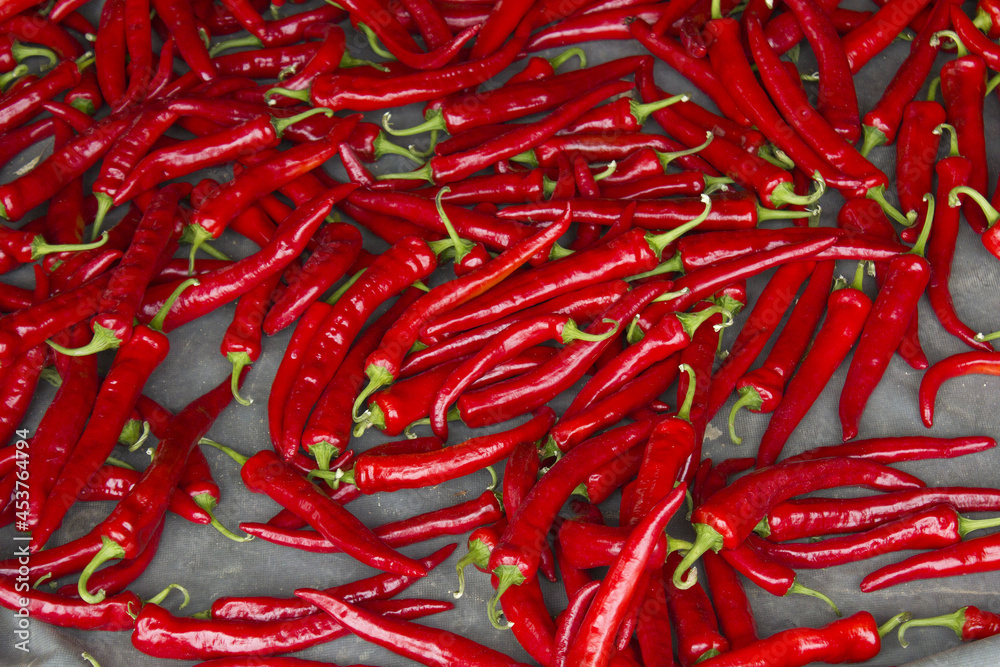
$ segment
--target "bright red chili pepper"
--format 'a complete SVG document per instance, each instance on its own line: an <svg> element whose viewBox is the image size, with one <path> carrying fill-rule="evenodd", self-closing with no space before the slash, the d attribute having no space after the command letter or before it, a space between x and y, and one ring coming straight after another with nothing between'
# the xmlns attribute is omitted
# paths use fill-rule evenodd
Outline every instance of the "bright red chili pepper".
<svg viewBox="0 0 1000 667"><path fill-rule="evenodd" d="M831 458L790 464L779 464L762 468L739 479L695 508L691 518L695 528L696 538L694 545L673 573L674 584L691 584L691 578L682 579L685 570L696 561L699 555L710 549L717 552L723 548L734 549L751 533L759 520L775 505L787 499L809 491L855 484L890 490L921 488L926 486L921 480L879 464L848 458Z"/></svg>
<svg viewBox="0 0 1000 667"><path fill-rule="evenodd" d="M970 374L1000 375L1000 352L965 352L948 357L931 366L921 380L919 395L919 403L922 419L925 425L929 428L933 425L934 405L938 393L942 384L952 378Z"/></svg>
<svg viewBox="0 0 1000 667"><path fill-rule="evenodd" d="M960 154L972 163L968 185L986 197L988 173L983 120L983 102L985 94L986 65L980 57L966 56L949 61L941 69L941 90L947 112L948 122L955 128ZM977 233L983 233L989 226L983 210L971 199L965 199L962 208L966 219Z"/></svg>
<svg viewBox="0 0 1000 667"><path fill-rule="evenodd" d="M865 577L860 584L862 592L870 592L901 584L924 579L948 577L983 572L989 572L1000 569L1000 534L994 533L928 552L924 552L878 569Z"/></svg>
<svg viewBox="0 0 1000 667"><path fill-rule="evenodd" d="M1000 633L1000 615L985 611L970 605L959 609L954 613L931 618L915 619L907 621L900 626L897 637L904 648L909 645L905 640L905 632L911 627L942 627L951 629L964 642L990 637Z"/></svg>
<svg viewBox="0 0 1000 667"><path fill-rule="evenodd" d="M943 106L939 102L914 100L904 107L896 149L896 188L902 212L911 220L920 220L923 216L926 203L922 196L932 191L933 166L936 161L940 140L940 134L935 132L936 128L947 120Z"/></svg>
<svg viewBox="0 0 1000 667"><path fill-rule="evenodd" d="M15 584L13 577L1 577L0 582L0 605L14 611L26 607L32 618L57 626L87 630L122 631L131 630L134 624L133 612L142 606L142 601L130 590L107 599L99 604L91 604L56 594L28 588Z"/></svg>
<svg viewBox="0 0 1000 667"><path fill-rule="evenodd" d="M674 632L677 636L679 661L682 667L688 667L729 651L729 644L726 638L720 633L717 619L710 600L699 583L682 590L670 581L669 572L675 568L682 558L680 553L674 552L668 556L664 569L666 573L664 577L667 603Z"/></svg>
<svg viewBox="0 0 1000 667"><path fill-rule="evenodd" d="M567 655L573 644L572 643L581 630L584 617L601 583L596 580L585 584L569 597L567 608L557 616L557 628L554 640L554 655L552 660L554 667L565 667Z"/></svg>
<svg viewBox="0 0 1000 667"><path fill-rule="evenodd" d="M707 552L702 557L707 587L710 592L721 632L728 642L731 649L739 649L758 640L758 636L755 619L742 583L736 570L718 554Z"/></svg>
<svg viewBox="0 0 1000 667"><path fill-rule="evenodd" d="M914 16L928 5L930 0L919 0L915 2L903 2L903 0L888 0L872 17L842 38L842 45L853 73L857 73L865 64L887 47L910 22Z"/></svg>
<svg viewBox="0 0 1000 667"><path fill-rule="evenodd" d="M197 76L204 81L209 81L217 77L218 73L206 47L198 33L194 14L189 0L182 0L178 2L162 0L151 0L152 7L168 27L179 54Z"/></svg>

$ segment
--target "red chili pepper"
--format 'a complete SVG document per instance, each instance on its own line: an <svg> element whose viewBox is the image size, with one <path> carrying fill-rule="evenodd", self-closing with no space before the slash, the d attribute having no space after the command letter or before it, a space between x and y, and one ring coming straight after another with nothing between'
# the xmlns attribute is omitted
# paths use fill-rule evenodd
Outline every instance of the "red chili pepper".
<svg viewBox="0 0 1000 667"><path fill-rule="evenodd" d="M916 14L929 4L929 0L920 0L908 3L901 0L889 0L870 18L860 26L843 37L842 44L851 68L851 72L856 74L869 61L887 47L910 22Z"/></svg>
<svg viewBox="0 0 1000 667"><path fill-rule="evenodd" d="M266 656L297 651L351 634L341 624L325 614L315 613L299 618L270 621L240 620L205 620L188 617L176 617L158 605L150 604L144 606L136 620L131 639L133 646L142 653L161 658L200 660L236 655L251 656ZM365 607L388 618L414 619L450 610L454 607L450 602L418 600L373 600L363 603Z"/></svg>
<svg viewBox="0 0 1000 667"><path fill-rule="evenodd" d="M861 332L872 307L871 302L860 289L863 267L859 266L854 285L834 289L827 301L827 316L817 333L810 350L804 357L798 370L791 378L762 439L758 451L758 465L769 465L777 459L786 441L856 341Z"/></svg>
<svg viewBox="0 0 1000 667"><path fill-rule="evenodd" d="M163 321L163 331L170 331L241 296L266 279L280 272L300 254L316 229L336 202L344 198L355 186L348 184L332 188L298 209L281 224L271 242L257 253L199 278L199 285L182 293ZM164 299L178 286L172 283L165 283L149 289L144 296L139 318L147 319L162 307Z"/></svg>
<svg viewBox="0 0 1000 667"><path fill-rule="evenodd" d="M1000 375L1000 352L965 352L948 357L931 366L921 380L919 395L919 402L923 423L929 428L933 425L934 405L938 393L942 384L952 378L970 374Z"/></svg>
<svg viewBox="0 0 1000 667"><path fill-rule="evenodd" d="M142 601L130 590L105 600L99 604L91 604L52 593L36 590L15 582L14 577L2 577L0 581L0 605L13 611L26 608L31 617L52 625L83 630L125 631L132 629L134 623L133 612L142 606Z"/></svg>
<svg viewBox="0 0 1000 667"><path fill-rule="evenodd" d="M554 640L554 654L552 662L555 667L565 667L567 655L580 631L584 618L601 582L594 581L587 583L570 596L567 607L557 618L557 628Z"/></svg>
<svg viewBox="0 0 1000 667"><path fill-rule="evenodd" d="M997 545L1000 541L1000 534L994 533L928 552L924 552L878 569L865 577L860 584L862 592L870 592L901 584L924 579L938 578L993 571L1000 568L1000 550Z"/></svg>
<svg viewBox="0 0 1000 667"><path fill-rule="evenodd" d="M783 541L870 529L880 524L938 504L946 504L964 512L996 511L1000 506L1000 490L958 487L938 487L909 491L904 491L852 499L808 498L784 502L772 508L755 530L770 541Z"/></svg>
<svg viewBox="0 0 1000 667"><path fill-rule="evenodd" d="M864 138L861 153L865 155L876 146L893 141L902 121L905 106L914 99L922 87L938 55L939 45L934 33L948 28L950 20L948 13L953 3L946 0L935 4L930 20L919 33L911 46L910 54L897 71L873 109L865 114L862 127ZM875 18L874 14L862 27L871 26Z"/></svg>
<svg viewBox="0 0 1000 667"><path fill-rule="evenodd" d="M217 77L218 73L206 47L198 33L190 0L182 0L178 2L163 0L151 0L152 7L167 26L179 54L197 76L204 81L210 81Z"/></svg>
<svg viewBox="0 0 1000 667"><path fill-rule="evenodd" d="M610 7L604 10L593 7L582 13L575 14L534 34L525 47L529 53L551 48L566 46L598 40L627 40L632 38L629 26L625 19L635 18L651 25L655 24L663 15L674 9L655 5L646 5L634 6L630 4L623 7Z"/></svg>
<svg viewBox="0 0 1000 667"><path fill-rule="evenodd" d="M98 38L95 44L95 51L97 79L104 99L117 108L124 97L127 87L126 62L126 39L125 2L121 0L113 0L104 4L102 8L97 34Z"/></svg>
<svg viewBox="0 0 1000 667"><path fill-rule="evenodd" d="M555 420L555 414L547 407L536 411L532 419L522 425L500 434L477 437L441 450L417 454L405 454L397 456L359 456L352 472L335 474L336 478L356 485L366 494L382 491L394 491L406 488L421 488L466 475L504 459L522 442L534 442L540 439L548 432Z"/></svg>
<svg viewBox="0 0 1000 667"><path fill-rule="evenodd" d="M683 667L687 667L710 659L729 650L729 644L726 638L720 633L717 619L710 600L699 583L683 590L671 582L669 576L665 576L666 598L674 632L677 637L679 662ZM675 552L668 556L664 569L667 574L681 562L681 554Z"/></svg>
<svg viewBox="0 0 1000 667"><path fill-rule="evenodd" d="M984 60L991 70L995 71L1000 63L1000 48L982 33L973 20L961 8L959 4L949 3L951 25L964 47Z"/></svg>
<svg viewBox="0 0 1000 667"><path fill-rule="evenodd" d="M756 543L762 545L768 557L790 567L802 569L817 569L874 557L903 550L916 549L925 550L942 548L960 543L969 532L997 526L997 519L973 520L960 516L956 510L946 505L936 505L882 524L868 530L847 536L831 538L814 542L777 545L762 540Z"/></svg>
<svg viewBox="0 0 1000 667"><path fill-rule="evenodd" d="M926 203L922 196L932 191L933 166L936 160L940 141L940 134L935 132L936 128L947 120L943 106L937 102L916 100L905 105L899 132L899 139L896 144L896 187L901 209L910 220L919 220L924 216Z"/></svg>
<svg viewBox="0 0 1000 667"><path fill-rule="evenodd" d="M969 186L986 197L988 176L983 121L983 100L985 93L986 66L982 59L975 56L967 56L950 61L943 66L941 72L941 88L949 123L955 128L960 154L971 162L972 168L969 177ZM962 209L966 219L977 233L983 233L989 226L983 211L972 199L965 199Z"/></svg>
<svg viewBox="0 0 1000 667"><path fill-rule="evenodd" d="M728 642L731 649L738 649L758 641L758 636L755 619L742 583L736 570L718 554L707 552L702 557L708 588L710 592L721 632Z"/></svg>
<svg viewBox="0 0 1000 667"><path fill-rule="evenodd" d="M128 560L123 560L101 570L89 579L88 588L93 592L104 590L105 594L113 596L123 591L145 571L156 554L162 533L165 516L160 521L148 544L136 558ZM69 584L59 589L59 594L74 597L77 593L77 585Z"/></svg>
<svg viewBox="0 0 1000 667"><path fill-rule="evenodd" d="M755 525L774 505L802 493L845 485L859 485L890 490L921 488L926 485L917 478L882 465L851 458L832 458L789 464L779 464L763 468L741 478L715 494L695 509L691 517L696 533L696 541L682 563L673 573L674 584L692 584L691 578L682 579L683 572L703 553L709 550L734 549L752 532Z"/></svg>
<svg viewBox="0 0 1000 667"><path fill-rule="evenodd" d="M915 619L907 621L900 626L898 633L899 641L905 649L908 645L904 637L907 630L911 627L942 627L950 629L963 641L973 641L993 636L1000 633L1000 616L980 609L970 605L959 609L954 613L932 618Z"/></svg>
<svg viewBox="0 0 1000 667"><path fill-rule="evenodd" d="M635 587L641 572L648 567L658 537L669 519L677 510L683 501L686 485L682 484L655 503L636 526L610 568L583 620L582 627L567 655L567 663L574 664L605 661L609 658L615 635L627 609L627 601L636 594Z"/></svg>
<svg viewBox="0 0 1000 667"><path fill-rule="evenodd" d="M992 438L977 436L947 439L916 436L859 440L848 444L819 447L786 459L785 462L808 460L833 456L848 456L854 458L861 458L880 463L893 463L901 461L959 457L991 449L997 445Z"/></svg>
<svg viewBox="0 0 1000 667"><path fill-rule="evenodd" d="M8 91L0 106L0 131L5 131L19 127L22 123L35 115L40 109L42 103L60 94L80 81L81 72L90 62L85 55L80 61L67 60L63 61L41 78L16 91Z"/></svg>
<svg viewBox="0 0 1000 667"><path fill-rule="evenodd" d="M21 354L5 369L0 377L0 390L5 399L0 409L0 442L9 442L21 424L28 410L47 356L44 346L36 346Z"/></svg>
<svg viewBox="0 0 1000 667"><path fill-rule="evenodd" d="M882 637L908 618L910 614L900 614L879 628L870 612L862 611L818 629L806 628L797 628L781 631L765 639L705 661L703 667L735 667L755 663L764 667L801 667L816 661L828 663L860 662L874 658L880 651Z"/></svg>
<svg viewBox="0 0 1000 667"><path fill-rule="evenodd" d="M320 591L308 589L297 589L295 594L320 608L348 630L366 640L427 665L483 664L516 666L524 664L508 658L502 654L456 634L443 630L427 628L414 624L377 615Z"/></svg>

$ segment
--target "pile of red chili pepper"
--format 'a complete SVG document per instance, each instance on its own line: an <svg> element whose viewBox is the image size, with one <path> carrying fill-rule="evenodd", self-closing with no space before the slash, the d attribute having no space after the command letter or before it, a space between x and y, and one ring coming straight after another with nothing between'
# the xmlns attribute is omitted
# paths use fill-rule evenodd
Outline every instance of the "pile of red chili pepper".
<svg viewBox="0 0 1000 667"><path fill-rule="evenodd" d="M895 464L990 454L997 430L984 414L966 417L972 435L886 435L868 400L896 380L889 368L896 354L922 378L910 409L930 429L943 383L968 374L1000 375L994 337L965 322L970 294L954 300L949 280L960 235L975 235L1000 260L1000 185L990 189L984 114L1000 76L1000 1L979 0L973 17L955 0L877 0L869 9L847 9L830 0L422 0L307 3L259 0L11 0L0 5L0 212L0 519L9 529L0 567L0 604L10 610L17 654L22 618L83 630L124 631L140 654L219 666L331 664L281 656L351 634L425 665L525 665L493 648L508 634L540 665L785 667L873 660L889 631L942 624L968 641L1000 632L998 618L971 605L930 618L835 612L866 599L837 600L805 584L812 570L884 556L858 583L863 594L924 579L1000 570L1000 532L968 538L969 532L1000 526L1000 488L969 487L938 473L935 486ZM187 617L162 606L188 570L173 563L178 582L145 601L131 590L166 542L206 540L206 529L177 524L168 513L256 549L325 554L331 574L356 560L371 576L280 597L228 596ZM188 325L226 316L219 352L233 367L175 413L153 399L156 380ZM759 591L812 596L830 606L827 623L760 634L751 604ZM267 496L273 517L228 528L214 514L225 493L215 474L236 462L244 491ZM267 448L208 439L222 412L238 413L266 399ZM452 600L395 597L454 555L459 578ZM489 617L498 636L465 636L413 622L455 608ZM839 396L840 431L811 433L822 446L791 452L830 391ZM874 108L859 107L856 76L866 67L886 73ZM459 503L413 515L411 491L441 501L456 484L474 491ZM374 526L350 504L366 495L389 505L404 507ZM486 607L463 596L470 563L495 590ZM741 437L741 408L771 415L761 438ZM81 533L82 502L113 501L103 519ZM924 354L917 310L949 339ZM727 413L731 447L712 444ZM267 360L279 368L270 382L252 367ZM467 549L423 544L461 535ZM598 49L630 55L590 63ZM895 150L895 173L877 167ZM258 248L233 259L222 248Z"/></svg>

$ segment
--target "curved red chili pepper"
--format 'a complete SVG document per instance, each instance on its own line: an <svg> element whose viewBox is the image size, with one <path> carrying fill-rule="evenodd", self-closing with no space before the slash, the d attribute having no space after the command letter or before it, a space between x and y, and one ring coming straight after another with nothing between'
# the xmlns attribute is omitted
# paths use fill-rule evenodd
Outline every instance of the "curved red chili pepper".
<svg viewBox="0 0 1000 667"><path fill-rule="evenodd" d="M932 365L924 375L921 381L918 399L923 423L929 428L933 425L934 405L938 393L942 384L952 378L970 374L1000 375L1000 352L968 352L957 354L946 358Z"/></svg>
<svg viewBox="0 0 1000 667"><path fill-rule="evenodd" d="M706 579L706 585L711 595L721 633L728 641L731 649L738 649L758 641L758 636L755 619L746 594L737 571L719 555L708 551L702 558Z"/></svg>
<svg viewBox="0 0 1000 667"><path fill-rule="evenodd" d="M870 592L901 584L924 579L948 577L983 572L989 572L1000 569L1000 534L996 533L980 537L929 552L924 552L878 569L865 577L860 585L862 592Z"/></svg>
<svg viewBox="0 0 1000 667"><path fill-rule="evenodd" d="M951 629L964 642L990 637L1000 633L1000 615L985 611L970 605L959 609L951 614L931 618L915 619L907 621L900 626L898 633L899 640L904 648L908 645L904 637L907 630L911 627L943 627Z"/></svg>
<svg viewBox="0 0 1000 667"><path fill-rule="evenodd" d="M31 617L51 625L86 630L121 631L132 630L134 623L133 615L143 604L137 595L129 591L124 592L95 604L21 586L11 577L1 577L0 582L0 605L13 611L26 608Z"/></svg>
<svg viewBox="0 0 1000 667"><path fill-rule="evenodd" d="M169 0L151 0L151 5L158 15L168 27L170 34L173 38L179 54L197 76L204 81L209 81L217 77L218 73L206 47L197 30L195 17L189 0L183 0L176 2Z"/></svg>

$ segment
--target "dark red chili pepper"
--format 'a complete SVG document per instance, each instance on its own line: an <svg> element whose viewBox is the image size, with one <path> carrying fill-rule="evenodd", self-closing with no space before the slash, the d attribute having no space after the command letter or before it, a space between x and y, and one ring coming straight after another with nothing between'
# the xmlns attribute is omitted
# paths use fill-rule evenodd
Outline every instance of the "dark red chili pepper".
<svg viewBox="0 0 1000 667"><path fill-rule="evenodd" d="M495 651L459 635L443 630L429 628L375 614L362 608L349 604L331 595L316 590L298 589L295 594L318 607L331 616L338 623L363 639L375 643L396 653L428 665L481 664L518 666L523 665Z"/></svg>
<svg viewBox="0 0 1000 667"><path fill-rule="evenodd" d="M83 630L125 631L133 629L134 621L132 614L142 606L142 601L130 590L107 599L99 604L92 604L60 595L33 589L21 583L15 583L14 577L1 577L0 582L0 605L15 612L25 607L32 618L52 625Z"/></svg>
<svg viewBox="0 0 1000 667"><path fill-rule="evenodd" d="M695 664L700 663L729 650L729 641L720 633L717 619L710 600L701 585L696 583L689 588L681 589L670 581L669 572L678 566L682 558L680 553L674 552L668 556L664 567L665 573L664 577L667 603L674 632L677 637L679 662L684 667L690 667Z"/></svg>
<svg viewBox="0 0 1000 667"><path fill-rule="evenodd" d="M959 609L954 613L931 618L915 619L907 621L900 626L897 637L904 648L909 645L905 640L905 632L911 627L942 627L950 629L963 641L972 641L993 636L1000 633L1000 615L985 611L970 605Z"/></svg>
<svg viewBox="0 0 1000 667"><path fill-rule="evenodd" d="M953 3L948 3L952 27L964 46L969 51L983 59L990 69L996 71L1000 60L1000 48L982 33L971 18L963 11L959 4Z"/></svg>
<svg viewBox="0 0 1000 667"><path fill-rule="evenodd" d="M947 504L962 512L997 511L1000 507L1000 490L959 487L938 487L909 491L905 491L850 499L810 498L787 501L773 507L755 530L770 541L783 541L864 530L905 515L939 504Z"/></svg>
<svg viewBox="0 0 1000 667"><path fill-rule="evenodd" d="M184 292L168 313L163 323L163 331L169 331L207 313L237 298L268 278L280 272L300 254L316 229L336 202L344 198L355 186L347 184L332 188L298 209L281 224L271 242L257 253L199 278L200 285ZM147 319L162 307L164 299L178 286L172 283L165 283L147 290L140 311L139 319Z"/></svg>
<svg viewBox="0 0 1000 667"><path fill-rule="evenodd" d="M205 620L188 617L177 617L155 604L144 605L136 621L131 639L133 646L143 653L154 657L195 660L237 655L248 656L270 656L280 653L294 652L350 634L341 624L325 614L316 613L298 618L263 621L235 619ZM363 603L366 608L390 618L415 619L453 609L452 603L427 600L372 600Z"/></svg>
<svg viewBox="0 0 1000 667"><path fill-rule="evenodd" d="M140 473L104 463L94 474L78 497L82 501L93 501L110 500L119 501L125 497L139 479ZM201 525L212 524L213 517L208 512L197 505L190 495L177 491L171 497L167 510L190 522ZM84 562L77 570L83 570ZM76 588L74 584L73 589L75 596Z"/></svg>
<svg viewBox="0 0 1000 667"><path fill-rule="evenodd" d="M931 366L921 380L919 395L919 402L923 423L929 428L933 425L934 405L938 393L942 384L952 378L970 374L1000 375L1000 352L965 352L948 357Z"/></svg>
<svg viewBox="0 0 1000 667"><path fill-rule="evenodd" d="M862 592L870 592L913 581L932 578L938 578L993 571L1000 568L1000 534L994 533L928 552L924 552L878 569L865 577L860 584Z"/></svg>
<svg viewBox="0 0 1000 667"><path fill-rule="evenodd" d="M612 564L583 620L582 627L567 655L567 662L571 664L583 664L587 662L600 662L608 659L615 639L615 635L627 609L627 601L636 594L635 587L640 578L640 574L651 562L651 557L658 537L669 519L681 505L687 486L683 483L655 503L632 531L619 554Z"/></svg>
<svg viewBox="0 0 1000 667"><path fill-rule="evenodd" d="M906 619L910 614L901 614L880 627L869 612L863 611L818 629L806 628L797 628L781 631L767 638L702 662L705 667L735 667L755 663L764 667L802 667L816 661L827 663L861 662L874 658L881 650L881 638Z"/></svg>
<svg viewBox="0 0 1000 667"><path fill-rule="evenodd" d="M806 543L776 544L761 540L757 542L769 558L790 567L801 569L817 569L874 557L903 550L918 549L923 550L938 549L960 543L970 531L994 527L999 523L997 519L973 520L960 516L956 510L946 505L936 505L917 512L903 516L870 529L850 535Z"/></svg>
<svg viewBox="0 0 1000 667"><path fill-rule="evenodd" d="M758 465L764 466L772 464L780 455L785 443L860 335L872 307L871 300L860 290L863 277L863 267L859 266L854 285L844 286L830 293L827 303L827 316L817 333L811 348L802 360L798 370L791 378L762 439L758 451Z"/></svg>
<svg viewBox="0 0 1000 667"><path fill-rule="evenodd" d="M162 533L165 516L164 516L143 551L134 559L124 560L102 569L89 579L88 588L93 592L104 590L105 594L113 596L123 591L145 571L156 554ZM59 594L71 597L75 597L77 593L77 585L69 584L59 589Z"/></svg>
<svg viewBox="0 0 1000 667"><path fill-rule="evenodd" d="M555 420L555 414L548 407L537 410L533 418L524 424L501 434L477 437L441 450L418 454L405 454L397 456L359 456L351 473L334 475L339 479L355 484L366 494L382 491L394 491L406 488L421 488L466 475L506 458L519 443L526 442L536 442L548 432Z"/></svg>
<svg viewBox="0 0 1000 667"><path fill-rule="evenodd" d="M751 312L722 365L712 376L706 415L711 418L726 401L741 377L745 375L761 352L786 312L792 305L801 285L815 271L815 262L797 262L784 265L777 270L755 303ZM737 437L734 442L741 442Z"/></svg>
<svg viewBox="0 0 1000 667"><path fill-rule="evenodd" d="M923 199L924 194L932 192L932 179L940 141L940 133L935 133L936 128L946 121L945 109L939 102L916 100L905 105L899 132L899 139L896 143L896 188L901 210L912 221L923 218L926 203ZM941 197L939 188L937 198Z"/></svg>
<svg viewBox="0 0 1000 667"><path fill-rule="evenodd" d="M121 0L113 0L103 5L98 28L99 39L95 42L95 67L102 96L108 103L117 108L124 97L127 87L126 60L126 39L125 2Z"/></svg>
<svg viewBox="0 0 1000 667"><path fill-rule="evenodd" d="M762 468L737 480L695 508L691 518L696 531L696 541L680 566L673 573L674 584L691 584L691 578L682 579L685 569L696 561L700 554L709 550L734 549L751 533L759 520L775 505L787 499L810 491L847 485L861 485L889 490L922 488L926 485L917 478L882 465L851 458L832 458L789 464L779 464Z"/></svg>
<svg viewBox="0 0 1000 667"><path fill-rule="evenodd" d="M911 46L910 53L888 85L873 109L865 114L862 127L864 138L861 153L865 156L874 147L894 140L903 118L905 106L914 99L922 87L938 55L939 45L935 33L949 26L949 8L954 4L949 0L944 0L935 4L930 20L919 33ZM861 28L875 20L873 15Z"/></svg>
<svg viewBox="0 0 1000 667"><path fill-rule="evenodd" d="M20 425L28 410L47 356L47 352L44 346L35 346L22 353L5 368L0 376L0 390L5 399L0 409L0 442L8 443Z"/></svg>

